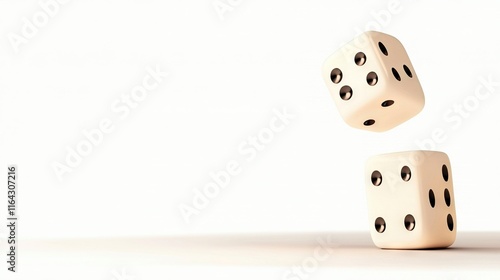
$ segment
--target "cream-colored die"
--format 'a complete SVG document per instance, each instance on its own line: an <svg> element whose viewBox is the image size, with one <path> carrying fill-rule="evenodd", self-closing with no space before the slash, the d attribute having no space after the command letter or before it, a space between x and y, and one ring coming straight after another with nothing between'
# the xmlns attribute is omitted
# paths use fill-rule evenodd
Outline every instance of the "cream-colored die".
<svg viewBox="0 0 500 280"><path fill-rule="evenodd" d="M322 71L324 79L340 113L346 123L355 128L379 132L388 130L406 121L416 115L423 109L425 101L424 94L412 64L403 46L395 37L379 32L370 31L362 34L336 52L325 61Z"/></svg>
<svg viewBox="0 0 500 280"><path fill-rule="evenodd" d="M365 176L371 237L376 246L382 248L403 249L442 248L450 246L455 241L456 233L456 217L451 168L449 158L445 153L432 151L410 151L373 156L366 162Z"/></svg>

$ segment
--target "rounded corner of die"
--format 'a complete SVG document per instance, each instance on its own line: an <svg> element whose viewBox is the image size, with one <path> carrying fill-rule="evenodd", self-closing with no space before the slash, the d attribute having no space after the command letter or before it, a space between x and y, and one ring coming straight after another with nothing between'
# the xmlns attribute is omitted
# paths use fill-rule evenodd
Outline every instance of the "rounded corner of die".
<svg viewBox="0 0 500 280"><path fill-rule="evenodd" d="M389 35L379 31L373 30L368 30L364 32L361 34L365 34L365 35L370 37L381 36L389 36Z"/></svg>
<svg viewBox="0 0 500 280"><path fill-rule="evenodd" d="M442 159L441 160L443 163L444 161L444 163L449 165L450 164L450 160L448 154L446 152L442 151L429 151L427 152L431 152L436 156Z"/></svg>
<svg viewBox="0 0 500 280"><path fill-rule="evenodd" d="M448 249L451 247L452 247L456 240L456 231L452 231L448 239L444 244L441 244L441 246L437 246L437 248Z"/></svg>
<svg viewBox="0 0 500 280"><path fill-rule="evenodd" d="M456 240L456 234L457 236L456 231L455 229L453 232L452 230L452 233L448 247L452 246L455 242Z"/></svg>
<svg viewBox="0 0 500 280"><path fill-rule="evenodd" d="M426 101L425 96L422 92L422 97L418 107L417 115L418 114L423 111L424 108L426 104Z"/></svg>
<svg viewBox="0 0 500 280"><path fill-rule="evenodd" d="M322 73L324 74L330 71L327 70L330 68L331 61L330 63L330 57L328 57L328 58L324 60L325 61L321 64L321 68L320 68Z"/></svg>

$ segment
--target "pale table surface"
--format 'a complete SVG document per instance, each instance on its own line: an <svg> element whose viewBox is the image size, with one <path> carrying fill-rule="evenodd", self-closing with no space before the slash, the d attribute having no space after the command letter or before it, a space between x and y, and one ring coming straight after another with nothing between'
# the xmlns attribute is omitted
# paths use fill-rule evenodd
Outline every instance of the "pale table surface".
<svg viewBox="0 0 500 280"><path fill-rule="evenodd" d="M5 273L6 269L2 267L1 279L105 279L114 280L179 279L290 279L296 280L311 279L423 279L500 279L500 232L478 233L459 233L457 240L453 246L447 249L433 250L382 250L375 247L371 241L368 233L345 232L337 233L256 234L166 237L47 240L25 240L20 244L18 273ZM326 248L319 243L319 239L325 240L329 238L331 242ZM5 247L3 240L1 250L4 257Z"/></svg>

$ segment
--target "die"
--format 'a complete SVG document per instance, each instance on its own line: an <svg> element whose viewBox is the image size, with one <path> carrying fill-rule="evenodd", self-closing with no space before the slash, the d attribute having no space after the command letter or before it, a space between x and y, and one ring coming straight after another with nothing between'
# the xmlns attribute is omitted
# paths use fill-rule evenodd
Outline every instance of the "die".
<svg viewBox="0 0 500 280"><path fill-rule="evenodd" d="M443 248L450 246L456 239L456 216L451 167L449 159L445 153L433 151L408 151L374 156L366 161L365 180L371 238L376 246L381 248L402 249Z"/></svg>
<svg viewBox="0 0 500 280"><path fill-rule="evenodd" d="M369 31L362 34L341 48L327 59L323 65L322 74L340 114L346 123L355 128L378 132L386 131L406 121L419 113L424 107L425 99L423 91L412 64L402 44L395 37L379 32Z"/></svg>

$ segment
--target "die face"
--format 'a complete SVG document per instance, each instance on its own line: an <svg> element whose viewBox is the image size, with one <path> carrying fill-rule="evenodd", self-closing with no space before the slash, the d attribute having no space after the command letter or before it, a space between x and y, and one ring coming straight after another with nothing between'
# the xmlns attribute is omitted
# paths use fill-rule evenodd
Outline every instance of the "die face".
<svg viewBox="0 0 500 280"><path fill-rule="evenodd" d="M341 115L346 123L355 128L379 132L388 130L404 122L419 113L423 108L425 101L424 95L415 71L403 46L396 38L383 33L370 31L362 34L336 52L326 60L323 66L323 77Z"/></svg>
<svg viewBox="0 0 500 280"><path fill-rule="evenodd" d="M381 248L404 249L435 248L449 247L454 242L456 235L456 217L453 192L453 186L450 163L446 154L440 152L422 151L410 151L376 156L369 159L366 164L365 179L369 213L370 232L375 245Z"/></svg>
<svg viewBox="0 0 500 280"><path fill-rule="evenodd" d="M425 218L424 230L427 247L433 248L438 247L448 247L455 241L456 235L456 215L454 194L451 164L447 155L443 153L428 153L424 152L420 155L425 158L425 162L421 168L423 172L419 174L422 184L419 188L421 193L422 201L422 211Z"/></svg>

